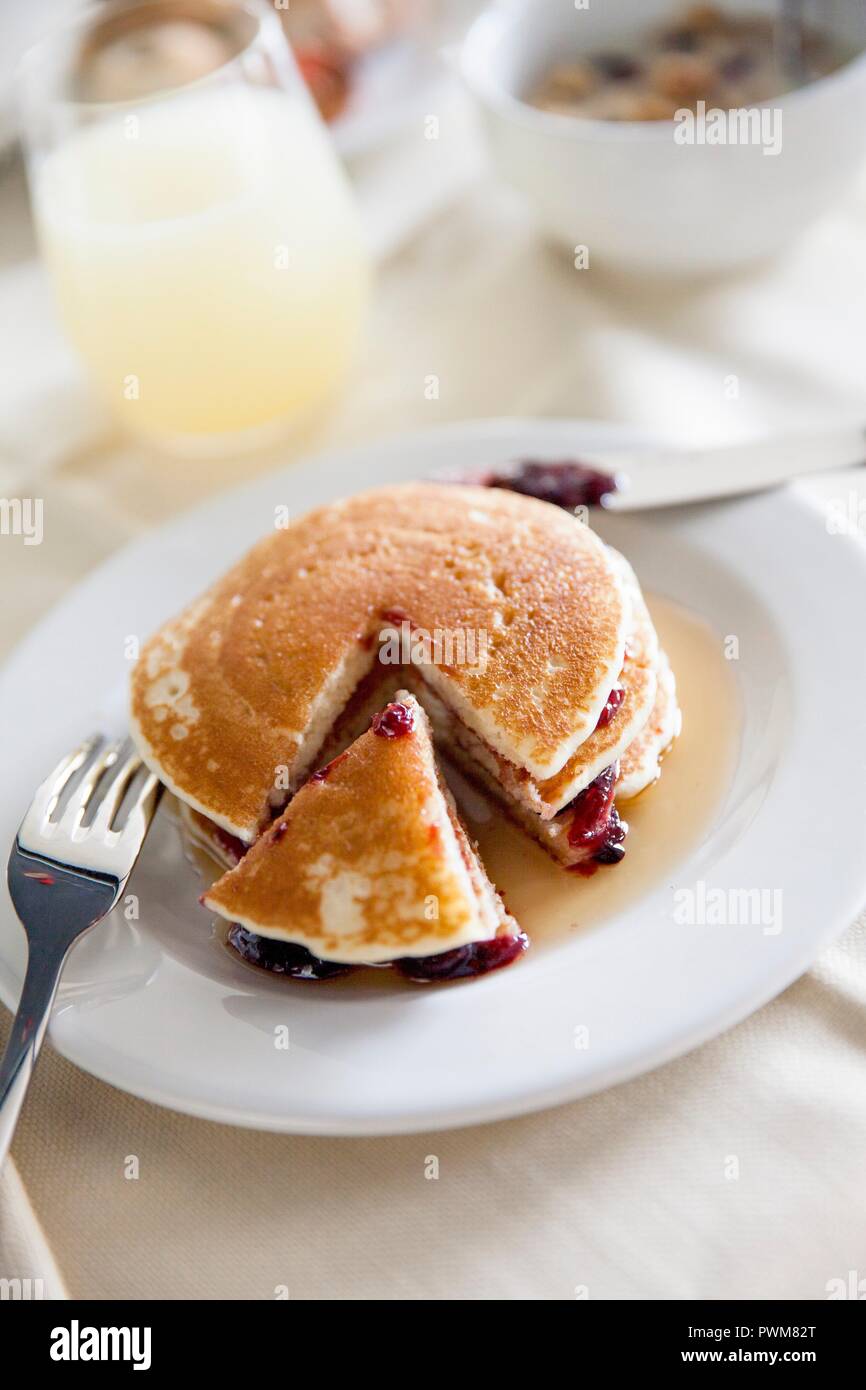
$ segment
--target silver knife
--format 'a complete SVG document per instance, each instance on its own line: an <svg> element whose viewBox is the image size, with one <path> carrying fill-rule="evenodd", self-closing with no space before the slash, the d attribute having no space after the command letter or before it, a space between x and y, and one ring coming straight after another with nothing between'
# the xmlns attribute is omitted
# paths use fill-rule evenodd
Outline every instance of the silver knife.
<svg viewBox="0 0 866 1390"><path fill-rule="evenodd" d="M579 453L580 461L615 475L619 490L607 496L604 504L611 510L626 511L712 500L764 490L802 477L851 468L866 463L866 428L854 427L823 432L771 438L729 446L684 451L673 449L640 450Z"/></svg>

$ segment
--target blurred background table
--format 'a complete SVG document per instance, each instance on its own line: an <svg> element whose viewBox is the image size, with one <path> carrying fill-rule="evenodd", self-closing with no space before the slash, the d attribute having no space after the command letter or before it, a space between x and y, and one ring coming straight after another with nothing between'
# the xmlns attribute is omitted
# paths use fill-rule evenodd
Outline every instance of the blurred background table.
<svg viewBox="0 0 866 1390"><path fill-rule="evenodd" d="M42 1277L46 1293L105 1298L197 1297L334 1299L826 1297L830 1281L863 1267L866 1233L862 1186L866 1131L862 1060L866 1037L866 923L862 920L797 985L735 1031L648 1077L556 1111L462 1132L376 1140L314 1140L236 1131L162 1111L91 1079L48 1049L37 1074L1 1192L0 1277ZM781 259L735 278L687 284L642 284L573 265L539 238L525 210L487 174L470 114L457 94L443 86L438 143L416 130L353 168L378 265L378 284L363 353L344 393L289 446L272 453L205 465L174 462L117 437L88 392L81 370L61 339L33 244L21 167L9 158L0 178L0 495L43 497L47 529L42 547L24 548L14 536L0 541L0 649L4 654L72 584L128 539L218 490L316 449L362 443L406 429L505 413L614 419L675 443L714 442L863 418L866 332L866 195L861 188ZM439 1156L439 1181L425 1181L425 1159ZM849 485L827 479L816 495L832 496ZM139 1179L123 1176L128 1155L139 1158Z"/></svg>

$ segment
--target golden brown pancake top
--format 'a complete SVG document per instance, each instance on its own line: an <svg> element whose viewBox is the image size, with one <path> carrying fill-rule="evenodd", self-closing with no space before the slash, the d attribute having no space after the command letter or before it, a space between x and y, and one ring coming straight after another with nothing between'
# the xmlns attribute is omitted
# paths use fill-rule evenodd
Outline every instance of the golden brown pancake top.
<svg viewBox="0 0 866 1390"><path fill-rule="evenodd" d="M251 840L264 820L268 797L300 782L351 689L377 658L379 633L404 614L416 629L473 634L487 661L426 668L437 689L469 726L509 760L541 777L553 776L590 732L621 669L630 607L621 576L598 537L557 507L505 491L429 483L415 483L372 491L320 508L262 540L194 605L150 639L134 671L132 697L133 732L146 759L173 791L231 831Z"/></svg>

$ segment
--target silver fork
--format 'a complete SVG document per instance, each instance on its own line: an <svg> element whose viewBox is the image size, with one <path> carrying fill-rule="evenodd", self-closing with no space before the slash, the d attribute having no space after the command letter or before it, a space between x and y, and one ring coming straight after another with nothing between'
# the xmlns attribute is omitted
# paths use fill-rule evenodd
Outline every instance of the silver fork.
<svg viewBox="0 0 866 1390"><path fill-rule="evenodd" d="M9 1041L0 1066L0 1166L4 1161L46 1030L60 977L71 946L106 916L120 899L149 827L163 787L151 772L143 779L119 825L114 822L143 763L126 741L107 743L96 734L63 759L37 791L15 839L6 871L10 896L28 939L28 958L24 982ZM59 818L55 815L63 792L80 772Z"/></svg>

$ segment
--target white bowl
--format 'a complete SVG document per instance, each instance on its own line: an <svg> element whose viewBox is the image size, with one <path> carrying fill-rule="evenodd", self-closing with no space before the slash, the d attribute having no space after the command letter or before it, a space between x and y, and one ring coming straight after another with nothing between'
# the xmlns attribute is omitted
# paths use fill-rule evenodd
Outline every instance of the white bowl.
<svg viewBox="0 0 866 1390"><path fill-rule="evenodd" d="M609 122L543 112L523 100L554 61L624 45L660 20L671 19L686 7L667 0L625 0L578 9L574 0L500 0L478 16L460 48L459 68L479 108L495 166L504 179L527 198L546 231L570 248L588 247L589 259L634 271L695 274L721 270L773 253L843 195L866 155L866 57L856 0L827 7L826 29L857 54L843 68L770 104L767 117L780 110L781 147L775 156L758 144L677 144L673 122ZM735 0L732 12L775 13L776 0Z"/></svg>

